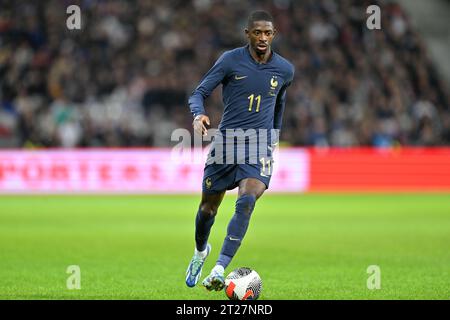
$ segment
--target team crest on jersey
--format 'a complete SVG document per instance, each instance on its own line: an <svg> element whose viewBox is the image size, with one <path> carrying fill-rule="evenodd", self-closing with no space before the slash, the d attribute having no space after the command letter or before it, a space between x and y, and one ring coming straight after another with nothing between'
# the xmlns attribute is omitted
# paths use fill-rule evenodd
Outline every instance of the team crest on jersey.
<svg viewBox="0 0 450 320"><path fill-rule="evenodd" d="M271 80L270 81L270 89L269 94L270 96L274 96L276 95L275 93L276 87L277 89L278 83L277 76L272 76Z"/></svg>

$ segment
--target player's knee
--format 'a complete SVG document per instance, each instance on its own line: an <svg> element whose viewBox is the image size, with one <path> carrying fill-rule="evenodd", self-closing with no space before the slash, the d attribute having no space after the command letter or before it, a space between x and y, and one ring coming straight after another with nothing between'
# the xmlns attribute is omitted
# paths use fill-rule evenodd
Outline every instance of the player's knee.
<svg viewBox="0 0 450 320"><path fill-rule="evenodd" d="M200 205L200 212L206 217L212 217L216 216L218 208L207 203L204 203Z"/></svg>
<svg viewBox="0 0 450 320"><path fill-rule="evenodd" d="M245 214L250 215L253 211L256 201L256 196L252 194L244 194L240 196L236 202L236 212L244 213Z"/></svg>

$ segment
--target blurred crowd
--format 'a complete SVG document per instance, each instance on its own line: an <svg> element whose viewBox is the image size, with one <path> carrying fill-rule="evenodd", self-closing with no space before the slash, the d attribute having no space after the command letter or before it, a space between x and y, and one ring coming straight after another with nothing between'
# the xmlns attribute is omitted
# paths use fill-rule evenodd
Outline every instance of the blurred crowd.
<svg viewBox="0 0 450 320"><path fill-rule="evenodd" d="M273 14L278 33L273 45L275 50L292 62L296 68L295 80L289 90L281 138L284 144L304 146L372 146L385 147L403 145L432 146L450 144L450 115L448 86L438 75L427 54L427 48L401 7L392 1L273 0L259 1L217 0L146 0L24 1L2 0L0 14L0 147L72 147L171 146L171 132L177 128L191 129L192 118L186 100L201 78L223 51L245 45L246 41L243 31L249 12L263 8ZM214 128L219 124L223 108L219 89L205 103ZM369 30L366 26L366 7L377 3L381 8L381 30ZM77 3L81 9L81 30L68 30L66 7Z"/></svg>

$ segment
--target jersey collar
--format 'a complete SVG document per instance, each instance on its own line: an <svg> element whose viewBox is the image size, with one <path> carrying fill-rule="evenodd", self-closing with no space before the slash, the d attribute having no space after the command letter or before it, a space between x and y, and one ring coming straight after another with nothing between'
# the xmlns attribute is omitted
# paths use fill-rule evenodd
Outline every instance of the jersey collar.
<svg viewBox="0 0 450 320"><path fill-rule="evenodd" d="M267 65L271 63L274 59L275 53L272 47L271 48L271 53L272 53L270 57L266 63L261 63L256 61L253 57L250 52L249 45L248 43L244 48L245 48L246 53L252 62L257 65Z"/></svg>

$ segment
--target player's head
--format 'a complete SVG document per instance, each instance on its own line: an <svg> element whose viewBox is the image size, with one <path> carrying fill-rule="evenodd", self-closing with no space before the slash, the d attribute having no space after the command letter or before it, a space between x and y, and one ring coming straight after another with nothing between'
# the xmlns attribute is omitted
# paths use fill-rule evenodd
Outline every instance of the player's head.
<svg viewBox="0 0 450 320"><path fill-rule="evenodd" d="M271 15L265 11L254 11L249 15L248 20L247 28L245 30L246 35L249 41L249 44L254 51L259 55L264 55L269 48L276 33L273 23L273 19Z"/></svg>

